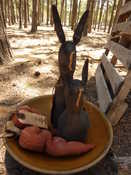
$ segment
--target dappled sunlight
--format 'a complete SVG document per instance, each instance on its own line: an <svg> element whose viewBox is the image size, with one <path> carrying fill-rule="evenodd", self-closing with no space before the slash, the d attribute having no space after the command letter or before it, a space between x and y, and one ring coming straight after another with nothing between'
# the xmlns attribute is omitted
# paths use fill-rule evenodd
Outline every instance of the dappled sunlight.
<svg viewBox="0 0 131 175"><path fill-rule="evenodd" d="M13 51L13 61L10 66L9 64L4 71L0 70L0 75L5 83L1 89L0 94L2 99L10 99L13 95L13 99L24 99L46 94L52 94L53 89L57 81L59 76L58 63L58 52L61 45L54 30L54 27L50 27L42 26L38 27L38 31L34 34L30 33L30 26L26 29L18 30L18 25L12 26L7 28L7 31L10 42L11 47ZM77 53L76 68L75 72L74 77L75 78L81 79L81 74L84 62L88 56L89 59L89 78L94 75L98 62L95 61L100 59L102 54L104 51L103 47L106 42L107 34L98 32L94 32L86 37L83 37L80 42L76 47ZM64 31L66 36L66 40L72 40L73 34L70 28L64 26ZM35 72L39 72L38 76L35 75Z"/></svg>
<svg viewBox="0 0 131 175"><path fill-rule="evenodd" d="M22 94L27 97L33 97L41 95L40 91L37 87L37 89L32 87L28 85L28 78L23 77L17 80L13 80L12 83L16 85L20 92Z"/></svg>

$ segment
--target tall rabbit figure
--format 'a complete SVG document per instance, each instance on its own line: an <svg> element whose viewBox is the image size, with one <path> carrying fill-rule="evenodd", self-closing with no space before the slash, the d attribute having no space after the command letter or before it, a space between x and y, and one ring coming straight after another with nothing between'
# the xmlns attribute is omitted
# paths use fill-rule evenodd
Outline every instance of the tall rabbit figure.
<svg viewBox="0 0 131 175"><path fill-rule="evenodd" d="M64 32L62 28L61 22L57 9L55 5L52 5L52 9L53 19L55 26L55 30L61 44L59 51L58 61L59 67L60 76L58 82L56 83L55 92L53 99L53 104L51 114L51 122L54 128L57 128L57 122L59 117L64 110L65 109L65 105L64 90L65 84L70 84L70 83L72 80L76 65L76 46L79 42L81 38L84 27L85 24L88 16L88 11L85 11L85 12L82 16L74 32L73 39L73 41L66 41L65 38Z"/></svg>
<svg viewBox="0 0 131 175"><path fill-rule="evenodd" d="M88 117L88 113L87 112L83 110L83 100L84 102L83 95L83 88L81 87L77 87L70 84L70 85L65 87L64 94L65 95L66 107L65 111L61 114L58 120L58 125L57 132L58 136L62 137L67 140L70 141L79 141L83 142L87 139L88 131L90 124Z"/></svg>

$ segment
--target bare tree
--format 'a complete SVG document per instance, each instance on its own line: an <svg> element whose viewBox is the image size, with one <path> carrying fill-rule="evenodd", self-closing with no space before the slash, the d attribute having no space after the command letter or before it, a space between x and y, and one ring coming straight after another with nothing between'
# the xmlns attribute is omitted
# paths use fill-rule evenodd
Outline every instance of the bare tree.
<svg viewBox="0 0 131 175"><path fill-rule="evenodd" d="M88 31L88 26L89 18L88 16L86 23L84 27L83 36L87 36L87 31L88 33L87 29ZM87 3L86 9L89 11L89 13L90 16L90 12L89 10L90 10L91 1L93 0L88 0Z"/></svg>
<svg viewBox="0 0 131 175"><path fill-rule="evenodd" d="M15 24L16 20L15 19L15 14L14 5L14 1L12 0L10 0L10 4L11 12L11 23L14 24Z"/></svg>
<svg viewBox="0 0 131 175"><path fill-rule="evenodd" d="M0 1L1 8L1 12L4 20L3 19L4 25L5 28L6 26L5 17L4 8L4 4L3 0Z"/></svg>
<svg viewBox="0 0 131 175"><path fill-rule="evenodd" d="M30 23L30 13L29 12L30 10L29 6L30 8L29 1L30 0L27 0L27 15L28 23Z"/></svg>
<svg viewBox="0 0 131 175"><path fill-rule="evenodd" d="M99 10L100 2L100 0L98 0L97 3L95 16L94 23L95 23L94 27L95 25L94 29L96 30L97 22Z"/></svg>
<svg viewBox="0 0 131 175"><path fill-rule="evenodd" d="M95 0L92 0L90 6L90 11L88 19L88 33L91 33L93 20L93 14L95 2Z"/></svg>
<svg viewBox="0 0 131 175"><path fill-rule="evenodd" d="M53 19L52 14L52 10L50 10L50 14L51 12L50 17L50 24L53 25ZM53 3L53 0L51 0L51 7Z"/></svg>
<svg viewBox="0 0 131 175"><path fill-rule="evenodd" d="M78 23L80 17L81 7L81 0L79 0L79 5L78 10L77 23Z"/></svg>
<svg viewBox="0 0 131 175"><path fill-rule="evenodd" d="M27 17L28 19L27 14L27 9L28 11L27 6L27 0L24 0L24 27L27 28Z"/></svg>
<svg viewBox="0 0 131 175"><path fill-rule="evenodd" d="M42 1L41 4L41 13L42 17L41 15L42 18L42 22L44 22L44 16L45 8L44 10L45 5L45 1Z"/></svg>
<svg viewBox="0 0 131 175"><path fill-rule="evenodd" d="M107 25L108 16L109 4L109 0L107 0L106 11L105 17L105 21L104 32L106 31Z"/></svg>
<svg viewBox="0 0 131 175"><path fill-rule="evenodd" d="M113 8L112 9L110 21L108 31L108 33L110 33L113 22L114 11L116 6L116 0L114 0Z"/></svg>
<svg viewBox="0 0 131 175"><path fill-rule="evenodd" d="M16 19L15 17L17 23L19 20L19 2L16 0L14 1L15 11L15 15ZM5 0L5 1L6 1L7 0Z"/></svg>
<svg viewBox="0 0 131 175"><path fill-rule="evenodd" d="M78 0L73 0L73 5L72 14L72 18L71 29L74 30L76 22L77 16L77 10Z"/></svg>
<svg viewBox="0 0 131 175"><path fill-rule="evenodd" d="M11 1L7 1L7 5L8 13L8 25L11 25Z"/></svg>
<svg viewBox="0 0 131 175"><path fill-rule="evenodd" d="M4 21L3 10L1 0L0 2L0 25L1 23L0 28L0 64L6 63L7 64L10 60L11 62L12 54L11 56L10 46L8 41L6 35L4 27Z"/></svg>
<svg viewBox="0 0 131 175"><path fill-rule="evenodd" d="M102 17L103 10L104 4L106 0L102 0L101 5L99 18L98 25L98 30L100 27L100 25Z"/></svg>
<svg viewBox="0 0 131 175"><path fill-rule="evenodd" d="M65 0L64 8L65 6L64 13L64 24L66 27L67 15L67 0Z"/></svg>
<svg viewBox="0 0 131 175"><path fill-rule="evenodd" d="M46 23L48 26L49 22L49 10L50 2L51 1L47 0L47 18Z"/></svg>
<svg viewBox="0 0 131 175"><path fill-rule="evenodd" d="M63 19L64 15L63 11L64 9L64 4L65 0L61 0L61 9L60 13L61 23L63 23Z"/></svg>
<svg viewBox="0 0 131 175"><path fill-rule="evenodd" d="M32 14L32 24L31 33L35 33L37 30L38 20L37 22L38 16L38 0L32 0L32 5L33 9Z"/></svg>
<svg viewBox="0 0 131 175"><path fill-rule="evenodd" d="M117 8L114 20L113 24L113 28L114 27L118 20L119 12L121 7L123 3L123 0L119 0L117 7Z"/></svg>
<svg viewBox="0 0 131 175"><path fill-rule="evenodd" d="M71 27L72 15L72 10L73 0L70 0L70 6L69 19L69 24Z"/></svg>
<svg viewBox="0 0 131 175"><path fill-rule="evenodd" d="M19 29L23 28L22 27L22 0L19 0Z"/></svg>

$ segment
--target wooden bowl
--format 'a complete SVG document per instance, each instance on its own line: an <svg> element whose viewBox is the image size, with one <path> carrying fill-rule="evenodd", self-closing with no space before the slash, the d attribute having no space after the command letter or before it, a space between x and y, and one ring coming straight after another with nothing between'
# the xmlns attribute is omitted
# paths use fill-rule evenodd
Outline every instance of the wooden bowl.
<svg viewBox="0 0 131 175"><path fill-rule="evenodd" d="M17 142L14 138L8 139L5 140L6 147L8 152L10 153L13 158L26 167L39 172L53 174L67 174L79 172L83 170L85 170L91 167L100 161L107 153L112 144L113 136L112 126L111 125L104 115L99 110L96 106L91 103L87 101L85 101L83 107L88 111L91 124L87 140L87 143L92 143L96 145L96 146L91 152L78 156L74 156L64 157L58 158L52 157L44 153L36 153L28 151L25 150L20 147ZM52 97L51 95L47 95L45 96L39 97L29 100L24 103L25 104L29 105L29 106L37 109L43 114L47 115L48 117L49 125L50 123L50 114L52 103Z"/></svg>

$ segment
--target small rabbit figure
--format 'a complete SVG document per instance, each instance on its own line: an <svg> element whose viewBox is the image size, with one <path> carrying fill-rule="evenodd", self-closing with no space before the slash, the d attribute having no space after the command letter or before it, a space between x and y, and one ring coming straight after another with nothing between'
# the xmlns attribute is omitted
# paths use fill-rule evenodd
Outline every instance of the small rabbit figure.
<svg viewBox="0 0 131 175"><path fill-rule="evenodd" d="M88 79L88 65L89 61L90 60L86 59L83 66L82 73L82 80L74 79L72 81L73 86L77 88L80 87L78 88L83 88L84 92L82 93L85 93L86 86Z"/></svg>
<svg viewBox="0 0 131 175"><path fill-rule="evenodd" d="M56 33L58 37L60 42L61 42L61 46L59 50L58 60L59 66L60 75L59 79L56 84L54 97L53 98L53 102L51 114L51 122L54 128L57 128L57 122L59 117L65 109L65 105L64 90L65 84L69 84L72 82L73 76L75 70L76 64L76 44L78 44L81 38L84 27L84 25L86 22L88 15L88 11L85 12L82 16L75 30L73 37L73 41L66 41L65 38L64 32L62 28L61 22L57 9L55 5L52 5L52 9L53 19L55 26Z"/></svg>
<svg viewBox="0 0 131 175"><path fill-rule="evenodd" d="M60 116L60 114L62 114L66 107L64 93L64 88L65 88L64 84L63 84L61 79L59 79L58 82L58 84L56 84L55 93L53 100L57 103L55 104L59 104L60 105L55 107L57 108L54 109L55 105L53 106L52 111L52 113L55 109L54 115L55 116L50 119L52 119L52 123L54 123L54 128L57 128L58 118L59 118L58 115ZM88 64L89 60L87 59L86 58L82 71L82 80L74 79L69 83L72 84L73 88L82 88L83 90L83 95L85 92L86 85L88 78Z"/></svg>
<svg viewBox="0 0 131 175"><path fill-rule="evenodd" d="M79 141L83 142L86 140L88 132L88 129L90 125L89 123L88 114L87 112L83 110L82 105L83 107L83 88L77 87L72 85L72 84L70 85L65 87L64 93L65 97L66 104L66 108L65 110L58 119L58 125L57 132L58 136L62 137L67 140L70 141Z"/></svg>

